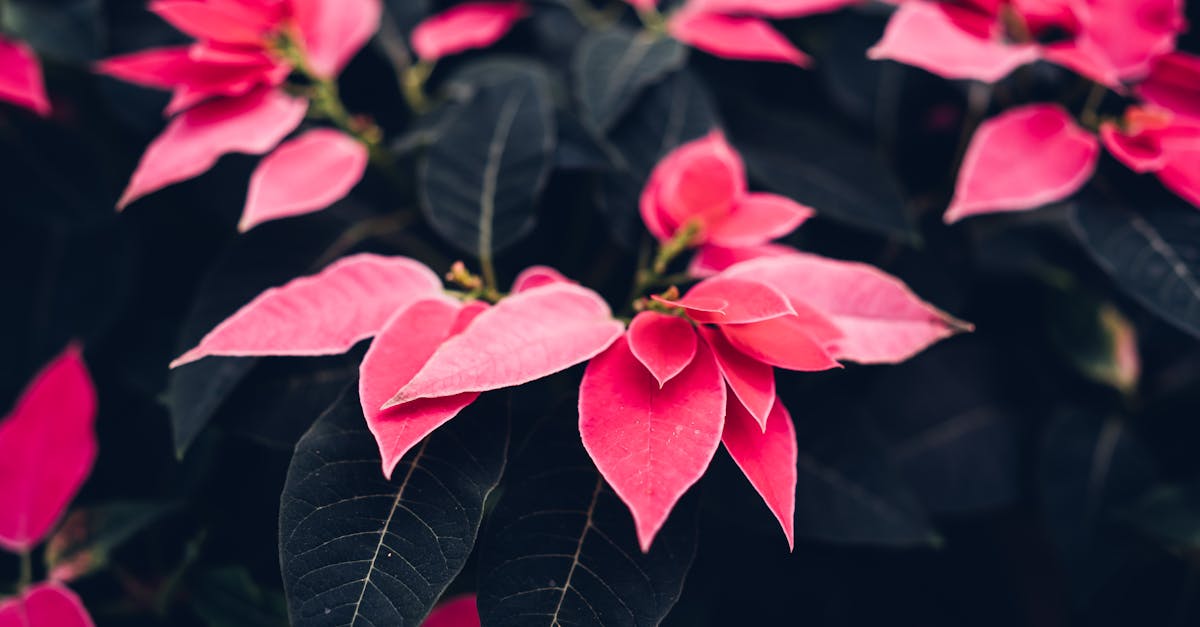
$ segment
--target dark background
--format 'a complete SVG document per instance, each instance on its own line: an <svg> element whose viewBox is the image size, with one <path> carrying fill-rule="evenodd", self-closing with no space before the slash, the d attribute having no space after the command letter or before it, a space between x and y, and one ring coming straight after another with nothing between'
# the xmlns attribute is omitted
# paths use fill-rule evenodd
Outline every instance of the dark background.
<svg viewBox="0 0 1200 627"><path fill-rule="evenodd" d="M810 177L827 177L831 188L856 191L833 207L809 200L821 215L788 240L804 250L868 261L904 278L924 299L976 324L977 332L946 341L904 365L808 375L780 373L781 391L797 422L802 454L796 549L790 555L774 521L723 452L699 486L701 547L670 625L804 624L809 625L1200 625L1200 455L1200 341L1163 320L1104 273L1067 225L1070 207L942 225L963 118L966 88L911 68L867 61L862 53L880 34L887 14L869 9L780 23L783 30L819 61L815 69L725 61L692 51L686 71L707 91L735 145L746 154L756 186L790 194ZM349 199L320 214L268 224L239 237L235 227L255 157L227 156L210 173L152 195L118 216L112 208L145 145L161 127L166 96L88 73L93 60L180 39L136 0L8 0L43 13L20 33L42 53L55 114L45 121L9 106L0 107L0 406L9 407L25 382L71 338L81 339L100 394L100 458L76 504L87 507L130 501L165 509L159 518L112 552L110 567L75 584L99 625L278 625L282 595L276 541L278 500L293 443L355 374L356 356L227 364L225 372L249 372L233 389L211 384L218 374L170 375L164 365L223 317L265 287L305 273L351 223L417 204L373 171ZM612 213L599 210L594 148L561 123L557 167L540 202L534 233L498 257L503 284L529 263L549 263L622 305L636 254L610 232ZM370 46L347 69L341 83L351 110L372 114L394 139L413 126L384 55ZM534 58L562 74L579 26L555 2L544 2L497 47L500 52ZM1080 365L1108 358L1095 312L1114 307L1135 330L1143 369L1136 393L1124 394L1091 378ZM405 231L363 241L353 249L413 255L440 272L461 255L420 221ZM999 89L992 110L1028 100L1059 98L1075 111L1082 99L1074 75L1039 65L1020 75L1026 91ZM1106 157L1099 176L1132 207L1177 203L1150 178L1133 176ZM427 9L417 0L393 0L392 17L405 32ZM196 424L198 413L212 418L179 460L179 425ZM0 583L16 579L17 560L0 555ZM472 53L441 66L432 82L475 57ZM516 438L533 427L518 408L513 417ZM580 374L574 370L552 384L568 390ZM1123 101L1110 95L1103 112L1118 115ZM453 589L472 589L472 564ZM398 167L412 169L413 154L403 153ZM1194 34L1180 46L1197 51Z"/></svg>

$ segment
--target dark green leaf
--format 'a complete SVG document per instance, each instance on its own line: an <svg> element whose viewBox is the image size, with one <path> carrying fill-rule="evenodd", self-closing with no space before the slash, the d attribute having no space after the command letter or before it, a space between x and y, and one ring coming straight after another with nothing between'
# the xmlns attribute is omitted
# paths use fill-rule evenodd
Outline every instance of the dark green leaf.
<svg viewBox="0 0 1200 627"><path fill-rule="evenodd" d="M417 626L463 566L473 547L483 511L484 501L500 479L506 459L508 422L502 396L486 395L436 432L400 462L390 482L383 477L377 446L365 423L357 395L350 390L323 415L297 445L280 502L280 554L291 619L296 626L341 625Z"/></svg>
<svg viewBox="0 0 1200 627"><path fill-rule="evenodd" d="M657 82L667 74L680 68L686 60L686 48L673 39L622 27L588 33L578 45L573 64L573 71L576 94L583 120L597 131L606 132L626 113L646 87Z"/></svg>
<svg viewBox="0 0 1200 627"><path fill-rule="evenodd" d="M570 416L558 416L564 420L536 434L510 473L511 480L480 538L479 591L478 605L484 624L497 626L590 625L609 627L658 625L676 602L695 554L697 538L695 499L684 498L656 538L649 553L640 552L629 510L603 481L584 452Z"/></svg>
<svg viewBox="0 0 1200 627"><path fill-rule="evenodd" d="M177 503L125 502L117 502L97 506L73 510L58 527L47 543L45 558L47 569L55 578L69 581L107 567L112 552L128 540L166 514L178 508Z"/></svg>
<svg viewBox="0 0 1200 627"><path fill-rule="evenodd" d="M420 163L418 174L421 206L430 223L439 234L462 251L476 255L493 253L516 243L535 223L536 205L553 164L556 129L548 78L539 66L506 62L493 62L466 69L455 82L465 83L471 92L464 102L450 104L452 116L434 139Z"/></svg>
<svg viewBox="0 0 1200 627"><path fill-rule="evenodd" d="M815 119L800 112L775 112L748 105L733 120L740 122L730 128L731 140L743 155L752 179L764 185L768 190L788 196L815 209L819 214L891 236L911 237L911 227L906 213L904 196L894 173L876 148L858 137L827 121Z"/></svg>
<svg viewBox="0 0 1200 627"><path fill-rule="evenodd" d="M298 276L312 273L314 263L338 232L336 221L319 215L313 219L297 220L263 225L236 239L217 261L198 289L193 306L186 319L181 333L180 352L196 345L211 329L267 288L280 285ZM167 389L166 402L171 414L176 454L181 456L257 362L256 358L210 357L172 370Z"/></svg>
<svg viewBox="0 0 1200 627"><path fill-rule="evenodd" d="M3 8L3 27L35 48L38 53L66 61L84 63L98 58L102 45L104 20L101 15L101 0L7 0Z"/></svg>
<svg viewBox="0 0 1200 627"><path fill-rule="evenodd" d="M1074 204L1073 223L1076 233L1092 255L1121 287L1161 317L1193 335L1200 336L1200 211L1179 199L1153 197L1152 202L1128 202L1117 196L1097 192L1083 196Z"/></svg>
<svg viewBox="0 0 1200 627"><path fill-rule="evenodd" d="M1194 553L1200 550L1200 484L1195 482L1185 485L1175 485L1158 488L1139 501L1127 515L1128 519L1141 529L1172 549L1180 549Z"/></svg>
<svg viewBox="0 0 1200 627"><path fill-rule="evenodd" d="M643 187L656 163L674 148L686 142L700 137L720 125L710 94L691 73L685 70L673 74L661 83L647 90L630 113L610 133L610 158L614 163L615 171L604 176L600 184L598 201L601 211L607 218L612 232L617 240L630 247L635 247L645 231L638 210L638 200Z"/></svg>
<svg viewBox="0 0 1200 627"><path fill-rule="evenodd" d="M889 459L887 450L875 435L864 429L849 428L811 440L801 435L798 465L796 535L822 541L896 546L933 545L940 543L940 538L932 528L918 500Z"/></svg>
<svg viewBox="0 0 1200 627"><path fill-rule="evenodd" d="M208 627L274 627L286 624L287 620L286 602L279 592L265 590L258 585L249 571L241 567L222 567L203 571L194 577L189 588L191 605Z"/></svg>

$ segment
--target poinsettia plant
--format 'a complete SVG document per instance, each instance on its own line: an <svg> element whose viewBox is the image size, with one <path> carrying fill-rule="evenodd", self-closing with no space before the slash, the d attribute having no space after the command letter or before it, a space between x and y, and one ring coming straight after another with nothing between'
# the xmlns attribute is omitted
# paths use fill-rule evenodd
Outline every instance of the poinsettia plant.
<svg viewBox="0 0 1200 627"><path fill-rule="evenodd" d="M87 625L710 625L820 623L1189 624L1194 618L1200 466L1190 449L1200 432L1200 48L1188 28L1197 10L1180 0L54 0L0 0L0 168L5 194L4 412L0 425L0 627Z"/></svg>

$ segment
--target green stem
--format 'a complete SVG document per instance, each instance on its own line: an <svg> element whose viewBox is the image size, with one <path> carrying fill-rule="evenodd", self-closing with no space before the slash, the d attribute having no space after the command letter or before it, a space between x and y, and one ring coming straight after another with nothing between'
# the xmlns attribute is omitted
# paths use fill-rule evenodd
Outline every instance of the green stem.
<svg viewBox="0 0 1200 627"><path fill-rule="evenodd" d="M407 104L414 113L423 114L429 111L430 104L424 90L424 86L434 68L434 62L428 62L422 60L405 68L401 73L401 82L402 92Z"/></svg>
<svg viewBox="0 0 1200 627"><path fill-rule="evenodd" d="M1107 92L1107 88L1103 85L1099 83L1093 82L1092 85L1080 114L1080 121L1086 126L1094 129L1099 127L1098 110Z"/></svg>
<svg viewBox="0 0 1200 627"><path fill-rule="evenodd" d="M24 551L19 554L20 562L20 574L18 582L18 590L23 590L33 583L33 578L32 555L30 551Z"/></svg>
<svg viewBox="0 0 1200 627"><path fill-rule="evenodd" d="M491 302L498 302L501 296L498 287L497 275L494 266L493 255L489 249L480 250L480 261L482 277L484 282L483 291L481 297Z"/></svg>
<svg viewBox="0 0 1200 627"><path fill-rule="evenodd" d="M560 4L569 10L580 24L591 29L606 29L615 23L620 6L610 4L607 10L599 10L590 5L586 0L560 0Z"/></svg>

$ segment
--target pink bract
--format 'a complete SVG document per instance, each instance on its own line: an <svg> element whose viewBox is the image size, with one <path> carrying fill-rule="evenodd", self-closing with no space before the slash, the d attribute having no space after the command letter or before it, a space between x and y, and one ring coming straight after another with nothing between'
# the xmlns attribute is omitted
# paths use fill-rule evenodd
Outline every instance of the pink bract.
<svg viewBox="0 0 1200 627"><path fill-rule="evenodd" d="M40 63L31 48L22 42L0 37L0 99L31 110L44 117L50 114L51 106L45 90Z"/></svg>
<svg viewBox="0 0 1200 627"><path fill-rule="evenodd" d="M368 162L368 149L363 143L341 132L328 129L315 129L281 145L261 162L252 175L245 207L238 230L245 231L267 221L307 214L324 208L345 197L364 175Z"/></svg>
<svg viewBox="0 0 1200 627"><path fill-rule="evenodd" d="M479 627L481 623L477 608L476 596L472 594L463 594L441 601L421 624L421 627Z"/></svg>
<svg viewBox="0 0 1200 627"><path fill-rule="evenodd" d="M814 214L811 209L782 196L748 192L744 163L718 130L678 147L664 158L653 170L640 197L640 211L647 228L660 241L670 240L682 228L693 224L699 231L690 243L697 245L709 243L727 247L755 246L789 233Z"/></svg>
<svg viewBox="0 0 1200 627"><path fill-rule="evenodd" d="M638 314L631 323L626 336L631 351L662 386L684 370L694 358L697 348L697 338L692 326L684 318L651 311L646 311Z"/></svg>
<svg viewBox="0 0 1200 627"><path fill-rule="evenodd" d="M398 310L417 300L441 293L441 281L435 274L419 262L403 257L385 257L372 254L359 254L339 260L315 275L296 279L280 287L268 289L208 333L197 346L175 360L170 366L175 367L209 356L309 356L343 353L359 341L375 335Z"/></svg>
<svg viewBox="0 0 1200 627"><path fill-rule="evenodd" d="M528 8L524 2L518 1L496 2L466 2L424 20L414 29L411 38L412 47L419 58L425 61L431 61L468 50L490 46L508 33L516 22L528 14Z"/></svg>
<svg viewBox="0 0 1200 627"><path fill-rule="evenodd" d="M15 552L29 551L43 540L54 526L89 475L98 451L94 427L97 398L79 346L71 345L34 377L17 401L11 412L0 421L0 517L0 547Z"/></svg>
<svg viewBox="0 0 1200 627"><path fill-rule="evenodd" d="M700 346L690 365L677 376L661 386L632 353L625 338L621 338L589 363L580 388L579 403L579 430L586 450L607 482L631 510L642 550L647 551L678 500L703 474L719 445L724 422L726 396L725 387L713 358L706 347Z"/></svg>
<svg viewBox="0 0 1200 627"><path fill-rule="evenodd" d="M739 403L729 402L722 441L732 458L763 499L782 527L790 549L794 547L794 519L796 494L798 453L795 426L783 403L776 400L764 427Z"/></svg>
<svg viewBox="0 0 1200 627"><path fill-rule="evenodd" d="M67 587L55 582L49 582L32 586L16 597L0 601L0 627L94 627L93 621L77 595Z"/></svg>
<svg viewBox="0 0 1200 627"><path fill-rule="evenodd" d="M1057 105L1029 105L1009 110L981 124L968 146L959 173L954 196L944 216L946 223L981 214L1029 210L1067 198L1081 188L1092 176L1099 154L1099 143L1095 137L1077 125L1068 113Z"/></svg>
<svg viewBox="0 0 1200 627"><path fill-rule="evenodd" d="M793 45L767 22L761 18L718 14L684 10L673 16L668 23L668 31L671 36L689 45L719 57L742 60L783 62L803 67L810 65L811 59Z"/></svg>

